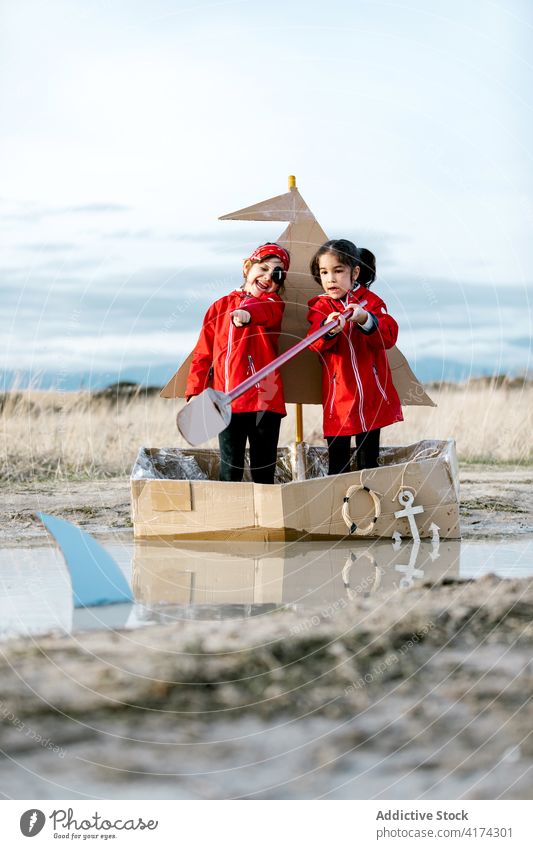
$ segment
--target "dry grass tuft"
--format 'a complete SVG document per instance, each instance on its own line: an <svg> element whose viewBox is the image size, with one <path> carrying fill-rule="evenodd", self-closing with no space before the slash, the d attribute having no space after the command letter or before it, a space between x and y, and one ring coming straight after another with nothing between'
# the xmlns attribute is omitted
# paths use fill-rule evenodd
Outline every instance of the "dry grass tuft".
<svg viewBox="0 0 533 849"><path fill-rule="evenodd" d="M13 392L0 396L0 432L1 436L0 477L5 481L49 480L59 478L101 478L128 475L140 445L155 447L184 445L175 428L175 417L179 403L139 394L117 399L83 392L31 391ZM533 387L511 388L477 385L461 387L448 387L431 393L438 405L437 409L408 407L403 411L407 421L383 430L383 444L407 444L425 438L456 438L461 461L509 463L525 465L533 463ZM321 407L308 407L304 412L306 441L321 443ZM294 433L294 406L282 425L281 444L292 441Z"/></svg>
<svg viewBox="0 0 533 849"><path fill-rule="evenodd" d="M439 405L435 408L410 407L404 408L404 422L386 429L383 434L383 444L405 444L429 437L439 439L452 438L456 439L459 458L462 462L493 463L528 465L533 464L533 388L531 384L515 389L474 384L430 392L431 397Z"/></svg>

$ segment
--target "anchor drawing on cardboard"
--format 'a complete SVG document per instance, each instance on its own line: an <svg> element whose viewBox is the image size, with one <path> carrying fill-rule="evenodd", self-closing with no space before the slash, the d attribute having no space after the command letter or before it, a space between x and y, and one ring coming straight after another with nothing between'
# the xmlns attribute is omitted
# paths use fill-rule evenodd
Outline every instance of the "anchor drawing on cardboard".
<svg viewBox="0 0 533 849"><path fill-rule="evenodd" d="M349 536L390 537L397 533L410 538L415 521L418 538L431 537L431 525L439 525L441 538L459 538L459 498L457 462L454 441L427 440L408 446L381 449L378 467L327 477L327 449L304 442L302 404L322 404L320 359L308 349L308 301L317 295L317 285L309 273L309 263L316 250L328 238L297 189L294 178L289 178L289 192L223 216L221 220L280 221L289 223L276 242L290 252L291 262L285 285L285 308L279 344L280 358L250 377L253 383L267 379L272 368L280 367L286 403L296 403L296 436L294 445L278 449L274 485L254 483L246 472L242 483L219 481L219 451L206 448L182 449L141 448L131 474L131 489L134 532L137 538L227 539L261 540L332 539ZM230 422L232 405L243 385L227 394L206 390L178 413L178 426L188 442L196 446L218 434ZM387 351L393 382L403 405L435 406L396 346ZM184 398L192 352L162 390L162 398ZM404 505L398 498L405 489L413 494L414 505L424 509L413 514L416 519L396 515Z"/></svg>

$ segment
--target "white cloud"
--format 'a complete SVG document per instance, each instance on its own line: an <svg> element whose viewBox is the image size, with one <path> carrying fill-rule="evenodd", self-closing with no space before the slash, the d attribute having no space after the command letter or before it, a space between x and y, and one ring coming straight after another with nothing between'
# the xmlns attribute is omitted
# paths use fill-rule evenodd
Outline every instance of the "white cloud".
<svg viewBox="0 0 533 849"><path fill-rule="evenodd" d="M74 335L70 336L67 328L64 335L49 336L44 339L11 338L7 340L6 350L0 362L0 367L9 370L47 370L57 372L101 371L106 370L117 371L131 365L168 363L175 360L176 366L192 349L197 341L198 333L179 333L165 332L163 328L159 332L116 335L107 334L82 336Z"/></svg>

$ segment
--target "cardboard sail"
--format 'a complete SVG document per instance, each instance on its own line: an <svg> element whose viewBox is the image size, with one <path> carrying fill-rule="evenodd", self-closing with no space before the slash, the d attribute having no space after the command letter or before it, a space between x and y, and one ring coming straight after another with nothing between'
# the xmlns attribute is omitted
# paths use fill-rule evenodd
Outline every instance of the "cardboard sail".
<svg viewBox="0 0 533 849"><path fill-rule="evenodd" d="M307 320L307 302L319 292L319 288L309 273L309 264L314 253L328 238L295 185L286 193L222 216L220 220L287 221L288 225L276 241L289 251L291 258L291 267L286 281L284 298L286 305L279 345L280 354L307 335L309 326ZM305 351L281 369L286 403L321 404L321 368L318 356L310 351ZM394 383L403 405L416 405L435 406L415 376L401 352L395 347L388 352ZM184 397L192 355L190 354L161 392L161 396L168 398Z"/></svg>

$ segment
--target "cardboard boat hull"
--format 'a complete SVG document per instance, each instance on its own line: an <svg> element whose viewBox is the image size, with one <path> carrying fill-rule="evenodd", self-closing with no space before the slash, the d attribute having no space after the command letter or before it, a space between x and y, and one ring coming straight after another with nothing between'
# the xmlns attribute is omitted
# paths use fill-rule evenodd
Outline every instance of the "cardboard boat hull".
<svg viewBox="0 0 533 849"><path fill-rule="evenodd" d="M349 529L342 515L342 509L348 488L353 485L364 485L379 497L381 512L366 538L387 538L398 532L403 538L413 537L408 519L394 517L402 508L397 496L401 490L410 490L414 495L413 505L424 507L415 519L420 538L431 538L437 526L440 539L460 539L458 467L454 441L427 440L410 446L382 449L380 467L328 477L321 476L301 481L289 480L271 485L257 484L250 481L231 483L208 479L177 479L164 476L161 465L154 471L147 467L146 458L157 458L164 449L142 449L132 473L131 484L132 516L135 539L225 540L262 541L328 540L350 538ZM361 528L375 515L374 500L362 489L349 498L350 518ZM176 452L204 465L217 458L218 452L205 450ZM286 461L288 449L281 450L279 462Z"/></svg>

